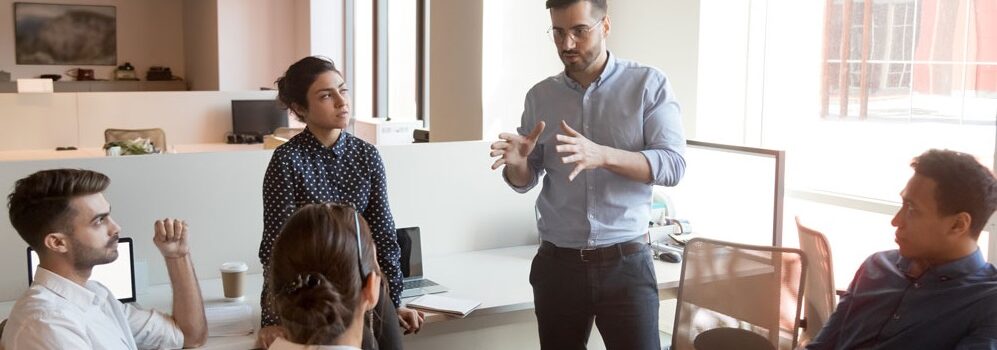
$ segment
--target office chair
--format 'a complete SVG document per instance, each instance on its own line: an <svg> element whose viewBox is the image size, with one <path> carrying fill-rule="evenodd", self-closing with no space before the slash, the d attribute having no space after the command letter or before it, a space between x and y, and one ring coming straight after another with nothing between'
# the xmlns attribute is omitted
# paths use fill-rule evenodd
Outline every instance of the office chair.
<svg viewBox="0 0 997 350"><path fill-rule="evenodd" d="M152 144L160 154L166 152L167 143L165 133L162 129L158 128L144 129L110 129L105 129L104 135L105 139L105 144L108 143L118 141L130 141L139 138L144 138L149 139Z"/></svg>
<svg viewBox="0 0 997 350"><path fill-rule="evenodd" d="M677 350L696 349L793 349L797 343L800 312L807 268L806 258L800 249L749 245L699 238L688 241L685 249L676 310L671 349Z"/></svg>
<svg viewBox="0 0 997 350"><path fill-rule="evenodd" d="M830 247L826 238L822 233L802 225L797 216L796 221L799 237L800 247L807 255L811 262L808 266L806 285L804 316L802 327L804 331L801 342L805 344L815 338L836 307L836 293L833 272L833 265Z"/></svg>

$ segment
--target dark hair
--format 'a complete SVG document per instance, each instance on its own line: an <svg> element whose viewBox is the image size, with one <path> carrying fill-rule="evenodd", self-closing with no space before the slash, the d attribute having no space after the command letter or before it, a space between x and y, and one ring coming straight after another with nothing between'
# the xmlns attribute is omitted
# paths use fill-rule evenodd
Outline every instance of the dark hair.
<svg viewBox="0 0 997 350"><path fill-rule="evenodd" d="M316 80L318 76L326 72L332 71L341 74L330 59L319 56L310 56L301 59L290 66L288 68L284 75L275 81L278 91L277 99L286 108L290 108L295 104L307 109L308 105L307 93L312 83ZM302 117L296 115L299 121L304 121Z"/></svg>
<svg viewBox="0 0 997 350"><path fill-rule="evenodd" d="M291 341L307 345L330 345L350 326L361 298L362 282L358 259L373 272L379 273L375 261L374 247L367 224L351 207L331 204L311 204L303 207L293 214L284 225L274 245L269 277L273 305L282 325L286 328ZM355 216L359 220L363 254L359 259L356 239Z"/></svg>
<svg viewBox="0 0 997 350"><path fill-rule="evenodd" d="M72 233L71 217L75 216L69 202L74 198L102 192L110 185L110 179L104 174L88 170L76 169L54 169L40 171L15 182L13 191L7 196L9 215L12 225L25 242L37 251L42 252L44 238L47 234L58 231Z"/></svg>
<svg viewBox="0 0 997 350"><path fill-rule="evenodd" d="M608 7L607 0L546 0L546 9L562 9L572 5L576 3L586 1L592 4L593 8L600 10L603 14L607 13Z"/></svg>
<svg viewBox="0 0 997 350"><path fill-rule="evenodd" d="M931 149L912 160L911 166L917 174L927 177L935 181L937 185L935 193L939 214L948 215L965 212L971 216L971 234L977 238L993 212L997 209L997 179L991 171L981 164L971 155L954 151Z"/></svg>

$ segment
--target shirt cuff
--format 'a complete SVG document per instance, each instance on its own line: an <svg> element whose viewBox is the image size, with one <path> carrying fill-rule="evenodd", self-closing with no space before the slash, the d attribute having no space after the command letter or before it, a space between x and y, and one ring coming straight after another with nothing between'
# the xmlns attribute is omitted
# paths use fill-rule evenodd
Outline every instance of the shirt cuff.
<svg viewBox="0 0 997 350"><path fill-rule="evenodd" d="M502 173L502 178L507 184L511 188L518 193L526 193L538 184L539 174L534 170L534 175L531 180L527 185L521 187L514 184L509 180L506 173L504 167L501 173Z"/></svg>

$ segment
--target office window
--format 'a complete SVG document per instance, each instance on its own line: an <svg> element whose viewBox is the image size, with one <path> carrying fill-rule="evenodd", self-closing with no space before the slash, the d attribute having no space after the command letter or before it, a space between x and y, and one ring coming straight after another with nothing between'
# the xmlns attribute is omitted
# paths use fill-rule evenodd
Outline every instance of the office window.
<svg viewBox="0 0 997 350"><path fill-rule="evenodd" d="M838 256L855 244L855 233L876 234L867 250L894 249L889 219L899 205L899 193L911 175L909 160L930 148L952 149L973 154L984 164L993 167L997 138L997 0L840 0L818 1L769 0L742 4L735 13L721 0L703 0L701 10L699 102L695 138L701 140L787 150L786 172L788 203L804 201L823 205L787 205L787 228L793 215L803 214L805 221L820 222L834 245L836 262L864 258L866 251L858 256ZM720 21L742 25L731 28L708 25ZM827 205L848 209L828 212ZM786 238L795 236L787 230Z"/></svg>
<svg viewBox="0 0 997 350"><path fill-rule="evenodd" d="M423 104L422 79L423 22L425 0L391 0L359 1L353 0L354 31L353 59L354 89L352 90L355 116L362 118L390 118L394 120L421 120Z"/></svg>

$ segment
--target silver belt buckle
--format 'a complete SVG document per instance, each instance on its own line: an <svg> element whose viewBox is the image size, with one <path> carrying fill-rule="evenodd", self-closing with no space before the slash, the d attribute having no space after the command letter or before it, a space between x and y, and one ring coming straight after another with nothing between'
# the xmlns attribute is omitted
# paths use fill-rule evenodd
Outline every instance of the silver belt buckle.
<svg viewBox="0 0 997 350"><path fill-rule="evenodd" d="M590 262L590 260L587 260L585 256L585 251L594 252L597 250L595 249L580 249L579 252L580 257L582 262Z"/></svg>

